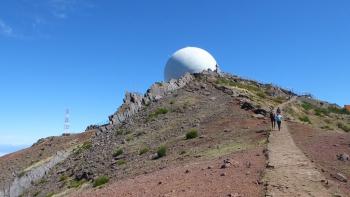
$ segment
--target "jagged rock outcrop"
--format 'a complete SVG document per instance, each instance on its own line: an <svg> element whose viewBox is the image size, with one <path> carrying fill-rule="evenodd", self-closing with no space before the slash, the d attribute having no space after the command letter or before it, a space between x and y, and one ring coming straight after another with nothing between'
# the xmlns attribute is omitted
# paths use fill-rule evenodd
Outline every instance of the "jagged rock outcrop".
<svg viewBox="0 0 350 197"><path fill-rule="evenodd" d="M151 102L158 100L177 89L184 87L186 84L194 79L193 75L188 73L181 78L177 80L172 80L166 83L156 83L152 85L150 89L143 95L136 93L127 92L123 101L122 105L114 114L109 117L110 124L103 127L107 128L100 128L103 130L108 129L107 127L111 125L117 125L122 123L128 118L132 116L139 111L142 107L147 105Z"/></svg>

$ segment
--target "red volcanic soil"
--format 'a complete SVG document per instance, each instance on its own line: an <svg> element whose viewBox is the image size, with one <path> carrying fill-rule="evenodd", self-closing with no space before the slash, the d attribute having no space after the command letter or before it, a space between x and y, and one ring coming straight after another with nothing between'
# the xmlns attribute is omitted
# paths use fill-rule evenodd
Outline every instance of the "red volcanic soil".
<svg viewBox="0 0 350 197"><path fill-rule="evenodd" d="M337 154L345 153L350 155L350 133L346 133L333 131L328 131L315 128L308 125L301 124L295 123L289 123L289 130L296 144L312 162L314 162L319 170L324 174L324 176L330 180L334 180L338 187L342 191L346 194L350 194L350 161L341 161L337 159ZM340 173L344 175L348 178L348 183L340 182L340 181L332 177L332 174L337 174L335 173Z"/></svg>
<svg viewBox="0 0 350 197"><path fill-rule="evenodd" d="M214 159L210 161L205 161L193 162L183 166L170 167L148 174L140 175L135 177L122 180L110 184L103 188L78 194L75 196L164 196L206 196L210 197L215 196L247 196L251 197L264 195L264 190L263 186L259 184L260 177L265 167L265 158L262 152L262 148L258 148L251 150L238 152L227 156ZM225 159L230 159L233 164L227 168L221 168Z"/></svg>

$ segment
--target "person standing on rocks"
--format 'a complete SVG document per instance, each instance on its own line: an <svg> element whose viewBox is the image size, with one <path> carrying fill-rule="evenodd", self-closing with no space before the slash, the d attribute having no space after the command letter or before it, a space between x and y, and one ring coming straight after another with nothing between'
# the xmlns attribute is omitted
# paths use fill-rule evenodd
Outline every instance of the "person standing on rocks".
<svg viewBox="0 0 350 197"><path fill-rule="evenodd" d="M272 130L275 129L276 123L276 117L274 116L276 116L274 112L272 110L270 113L270 118L271 122Z"/></svg>
<svg viewBox="0 0 350 197"><path fill-rule="evenodd" d="M279 132L281 129L281 125L283 117L282 117L281 113L277 113L276 118L277 123L278 127Z"/></svg>

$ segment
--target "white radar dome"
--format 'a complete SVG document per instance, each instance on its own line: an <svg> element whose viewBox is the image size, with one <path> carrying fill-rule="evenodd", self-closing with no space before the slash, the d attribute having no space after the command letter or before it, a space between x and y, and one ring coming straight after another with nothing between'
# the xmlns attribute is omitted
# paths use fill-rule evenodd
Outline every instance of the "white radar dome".
<svg viewBox="0 0 350 197"><path fill-rule="evenodd" d="M217 62L211 54L205 50L195 47L185 47L175 52L169 59L166 64L164 72L164 78L167 82L173 79L177 79L181 77L186 73L199 73L205 70L209 69L213 71L217 71Z"/></svg>

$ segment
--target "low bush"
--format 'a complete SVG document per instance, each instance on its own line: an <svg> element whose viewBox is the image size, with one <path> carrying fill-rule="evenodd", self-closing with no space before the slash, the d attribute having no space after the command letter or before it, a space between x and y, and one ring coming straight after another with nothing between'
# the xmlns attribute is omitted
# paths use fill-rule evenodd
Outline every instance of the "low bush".
<svg viewBox="0 0 350 197"><path fill-rule="evenodd" d="M54 196L54 192L49 192L51 193L46 194L46 197L50 197Z"/></svg>
<svg viewBox="0 0 350 197"><path fill-rule="evenodd" d="M147 147L145 147L141 149L140 148L139 155L142 155L148 152L149 150L149 148Z"/></svg>
<svg viewBox="0 0 350 197"><path fill-rule="evenodd" d="M316 108L315 111L315 115L320 116L329 115L329 113L330 113L328 109L324 108Z"/></svg>
<svg viewBox="0 0 350 197"><path fill-rule="evenodd" d="M308 111L312 109L313 109L313 105L312 104L307 102L303 102L301 105L303 109Z"/></svg>
<svg viewBox="0 0 350 197"><path fill-rule="evenodd" d="M73 151L75 154L79 154L83 152L85 150L87 150L91 148L92 146L92 142L90 141L85 141L84 143L73 150Z"/></svg>
<svg viewBox="0 0 350 197"><path fill-rule="evenodd" d="M263 92L259 91L258 93L257 91L257 96L263 99L266 98L266 94Z"/></svg>
<svg viewBox="0 0 350 197"><path fill-rule="evenodd" d="M311 124L311 122L308 116L303 116L298 118L300 119L299 120L303 122L305 122Z"/></svg>
<svg viewBox="0 0 350 197"><path fill-rule="evenodd" d="M60 183L61 182L67 180L68 176L66 175L61 175L59 178Z"/></svg>
<svg viewBox="0 0 350 197"><path fill-rule="evenodd" d="M25 171L21 171L18 175L18 177L22 177L27 173Z"/></svg>
<svg viewBox="0 0 350 197"><path fill-rule="evenodd" d="M121 159L122 160L119 160L116 162L118 166L126 164L126 161Z"/></svg>
<svg viewBox="0 0 350 197"><path fill-rule="evenodd" d="M342 123L339 123L337 124L338 128L339 128L346 132L350 132L350 126L346 125Z"/></svg>
<svg viewBox="0 0 350 197"><path fill-rule="evenodd" d="M186 133L186 140L191 139L198 137L198 131L196 129L192 129Z"/></svg>
<svg viewBox="0 0 350 197"><path fill-rule="evenodd" d="M97 187L105 184L109 181L109 178L106 176L102 176L98 177L98 178L94 180L93 185L93 187Z"/></svg>
<svg viewBox="0 0 350 197"><path fill-rule="evenodd" d="M283 103L285 99L284 98L279 96L280 97L276 97L272 99L273 101L279 104L282 104Z"/></svg>
<svg viewBox="0 0 350 197"><path fill-rule="evenodd" d="M85 141L82 146L82 149L86 149L84 150L89 149L93 146L92 145L91 141Z"/></svg>
<svg viewBox="0 0 350 197"><path fill-rule="evenodd" d="M84 179L78 180L74 179L70 181L68 185L68 188L78 188L87 181Z"/></svg>
<svg viewBox="0 0 350 197"><path fill-rule="evenodd" d="M128 142L132 141L133 139L134 141L134 135L128 135L125 140Z"/></svg>
<svg viewBox="0 0 350 197"><path fill-rule="evenodd" d="M158 147L157 152L158 158L160 158L166 156L166 152L167 150L165 146L164 145L160 145L162 146Z"/></svg>
<svg viewBox="0 0 350 197"><path fill-rule="evenodd" d="M168 109L164 108L158 108L153 114L154 116L158 116L159 115L168 113Z"/></svg>
<svg viewBox="0 0 350 197"><path fill-rule="evenodd" d="M113 157L116 157L122 154L123 154L123 149L119 148L117 149L113 152Z"/></svg>
<svg viewBox="0 0 350 197"><path fill-rule="evenodd" d="M159 116L160 115L162 115L168 113L169 110L165 108L158 108L158 109L154 111L154 112L150 114L147 120L149 120L147 121L153 120Z"/></svg>
<svg viewBox="0 0 350 197"><path fill-rule="evenodd" d="M121 129L117 129L116 131L115 129L115 134L117 135L121 135L125 132Z"/></svg>
<svg viewBox="0 0 350 197"><path fill-rule="evenodd" d="M260 88L255 85L246 83L244 82L240 82L232 81L228 79L223 78L219 78L216 82L216 84L222 85L233 86L238 88L245 89L252 92L260 92Z"/></svg>
<svg viewBox="0 0 350 197"><path fill-rule="evenodd" d="M326 125L324 126L322 126L321 129L329 130L333 130L330 126Z"/></svg>

